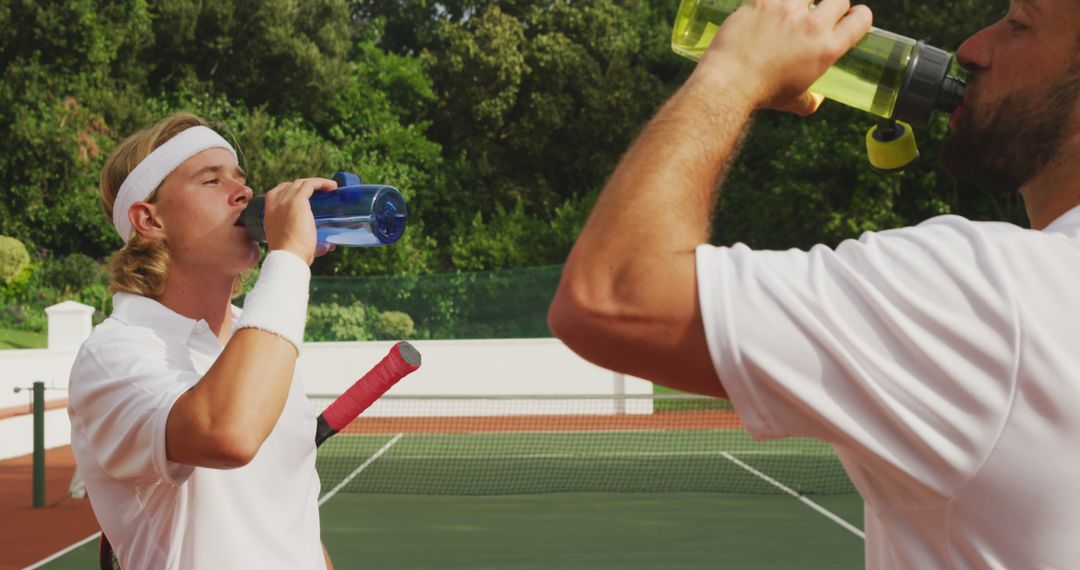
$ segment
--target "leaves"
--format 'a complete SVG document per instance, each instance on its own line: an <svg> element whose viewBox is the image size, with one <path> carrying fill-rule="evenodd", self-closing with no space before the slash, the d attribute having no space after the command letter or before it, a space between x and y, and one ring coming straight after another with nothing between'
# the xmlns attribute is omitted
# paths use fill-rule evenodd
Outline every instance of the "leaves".
<svg viewBox="0 0 1080 570"><path fill-rule="evenodd" d="M188 110L211 119L239 147L253 187L259 193L286 179L352 170L371 182L397 186L409 203L409 229L404 239L388 249L343 249L319 259L313 270L328 275L420 274L562 263L608 175L646 121L685 78L694 65L670 52L670 28L679 0L274 0L50 1L10 0L0 4L0 233L18 237L38 259L80 252L100 260L120 244L98 203L97 181L105 157L122 138L173 111ZM948 179L935 168L934 155L947 130L943 119L916 133L924 158L901 176L880 176L867 169L862 137L874 121L864 114L830 103L812 119L759 113L730 174L717 211L714 241L777 248L831 244L871 231L909 224L946 212L1024 222L1023 206L1017 197L993 197ZM954 50L978 23L988 23L1002 12L1005 2L903 0L898 2L871 1L876 25Z"/></svg>

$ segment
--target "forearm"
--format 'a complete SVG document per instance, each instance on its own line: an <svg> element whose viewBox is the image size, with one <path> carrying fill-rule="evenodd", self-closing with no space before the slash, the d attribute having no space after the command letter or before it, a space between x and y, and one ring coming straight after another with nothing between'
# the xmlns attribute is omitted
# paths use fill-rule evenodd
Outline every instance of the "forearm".
<svg viewBox="0 0 1080 570"><path fill-rule="evenodd" d="M564 268L562 280L549 314L549 323L556 336L583 357L599 365L683 389L721 396L725 395L709 362L696 295L694 249L708 240L712 213L719 185L736 152L753 108L753 98L741 90L734 72L695 76L663 107L621 161L597 203Z"/></svg>
<svg viewBox="0 0 1080 570"><path fill-rule="evenodd" d="M305 324L310 271L304 260L290 252L272 251L264 261L258 282L246 298L244 313L236 324L237 329L221 354L196 386L179 398L170 413L166 429L166 443L169 459L186 464L226 468L243 465L251 459L276 425L288 395Z"/></svg>
<svg viewBox="0 0 1080 570"><path fill-rule="evenodd" d="M740 89L736 74L734 69L727 73L694 75L679 92L668 101L625 155L606 186L568 259L565 271L587 289L617 299L633 300L641 295L650 296L652 292L638 288L641 274L650 274L658 263L668 263L673 256L692 256L695 247L707 241L719 183L736 152L746 124L754 107L753 99ZM619 288L620 283L634 283L635 287Z"/></svg>
<svg viewBox="0 0 1080 570"><path fill-rule="evenodd" d="M747 2L726 19L689 80L665 105L626 154L601 195L564 268L563 277L549 313L549 324L556 336L584 358L605 367L645 377L673 387L719 395L724 394L711 363L698 297L694 249L707 241L716 192L752 112L759 106L810 115L822 100L807 91L814 81L869 30L871 17L867 8L851 9L847 0L820 0L811 11L804 2Z"/></svg>
<svg viewBox="0 0 1080 570"><path fill-rule="evenodd" d="M296 351L292 344L276 334L248 327L236 332L218 359L198 383L175 402L168 419L166 445L169 459L176 462L215 468L229 468L241 466L250 460L277 423L289 392L296 361Z"/></svg>

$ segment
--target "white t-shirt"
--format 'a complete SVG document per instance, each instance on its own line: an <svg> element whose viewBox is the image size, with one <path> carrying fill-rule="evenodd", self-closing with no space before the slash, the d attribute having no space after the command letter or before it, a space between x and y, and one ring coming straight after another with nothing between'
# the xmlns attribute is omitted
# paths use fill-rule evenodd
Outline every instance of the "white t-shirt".
<svg viewBox="0 0 1080 570"><path fill-rule="evenodd" d="M230 470L195 467L168 461L165 449L165 422L176 399L200 380L224 348L205 322L185 318L149 298L123 293L115 295L113 315L95 329L78 354L71 373L69 403L73 451L98 520L116 552L122 568L163 569L232 569L239 568L324 569L318 510L319 479L315 469L315 417L298 379L294 378L279 421L250 464ZM234 323L240 314L234 307Z"/></svg>
<svg viewBox="0 0 1080 570"><path fill-rule="evenodd" d="M821 246L806 251L753 251L739 244L731 248L701 247L696 251L699 297L710 353L721 381L754 437L810 436L831 442L866 503L867 566L871 568L1069 568L1080 561L1080 388L1080 206L1039 232L1001 223L977 223L955 216L936 217L916 227L867 234L834 250Z"/></svg>

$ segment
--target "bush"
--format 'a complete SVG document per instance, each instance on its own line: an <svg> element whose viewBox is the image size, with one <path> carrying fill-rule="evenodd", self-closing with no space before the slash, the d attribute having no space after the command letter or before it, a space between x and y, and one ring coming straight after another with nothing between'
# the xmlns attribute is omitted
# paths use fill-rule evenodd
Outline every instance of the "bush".
<svg viewBox="0 0 1080 570"><path fill-rule="evenodd" d="M396 340L409 338L413 335L415 328L413 319L406 313L399 311L385 311L379 313L375 319L371 322L371 330L375 339L382 340Z"/></svg>
<svg viewBox="0 0 1080 570"><path fill-rule="evenodd" d="M34 307L30 307L19 305L7 305L0 308L0 328L12 329L30 332L43 333L47 332L47 317L44 310Z"/></svg>
<svg viewBox="0 0 1080 570"><path fill-rule="evenodd" d="M0 303L9 304L16 304L27 299L30 288L31 281L34 275L37 264L32 263L28 263L21 268L17 273L6 282L0 279Z"/></svg>
<svg viewBox="0 0 1080 570"><path fill-rule="evenodd" d="M348 305L329 303L309 306L307 325L305 331L305 340L311 342L385 340L397 340L411 337L415 330L413 319L406 313L398 311L387 311L381 312L358 301Z"/></svg>
<svg viewBox="0 0 1080 570"><path fill-rule="evenodd" d="M68 295L81 291L95 285L108 285L110 278L108 272L92 258L84 254L74 253L58 261L49 261L43 265L41 279L45 286Z"/></svg>
<svg viewBox="0 0 1080 570"><path fill-rule="evenodd" d="M368 328L368 315L375 312L358 302L350 305L342 305L335 303L309 306L307 324L305 332L305 340L318 342L329 341L343 341L372 340L372 335Z"/></svg>
<svg viewBox="0 0 1080 570"><path fill-rule="evenodd" d="M0 280L5 284L10 283L31 260L25 246L17 239L6 236L0 236Z"/></svg>

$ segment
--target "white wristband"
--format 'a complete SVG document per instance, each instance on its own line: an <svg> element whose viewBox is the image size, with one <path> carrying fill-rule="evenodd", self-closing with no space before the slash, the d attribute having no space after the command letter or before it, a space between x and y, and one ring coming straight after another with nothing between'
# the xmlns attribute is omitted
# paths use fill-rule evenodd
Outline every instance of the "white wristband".
<svg viewBox="0 0 1080 570"><path fill-rule="evenodd" d="M245 298L243 312L236 326L237 330L244 328L255 328L276 334L292 343L299 353L303 339L309 290L310 267L295 254L285 250L274 250L267 255L263 262L257 282Z"/></svg>

